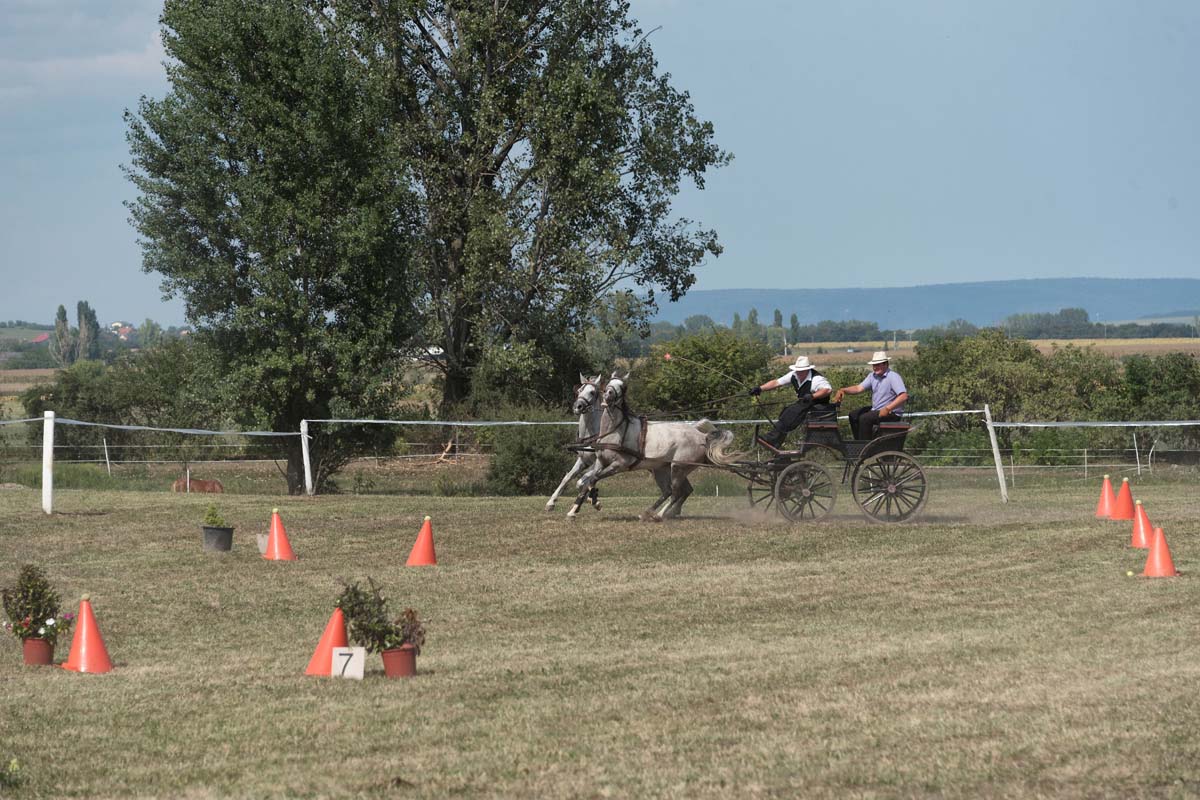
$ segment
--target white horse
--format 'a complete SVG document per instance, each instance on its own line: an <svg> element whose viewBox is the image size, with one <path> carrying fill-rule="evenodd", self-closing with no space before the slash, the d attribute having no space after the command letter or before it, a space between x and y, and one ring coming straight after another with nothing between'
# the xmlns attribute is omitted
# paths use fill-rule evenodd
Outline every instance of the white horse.
<svg viewBox="0 0 1200 800"><path fill-rule="evenodd" d="M600 397L602 375L589 378L580 373L580 385L576 390L571 412L579 416L578 441L590 446L600 429L601 406ZM569 482L583 471L592 467L596 460L595 450L579 450L576 462L565 475L557 488L550 497L545 507L546 511L553 510L557 500ZM598 493L592 492L591 502L595 508L600 509Z"/></svg>
<svg viewBox="0 0 1200 800"><path fill-rule="evenodd" d="M683 504L694 490L686 477L699 466L731 464L745 456L727 451L734 438L733 432L718 430L707 418L696 422L649 422L630 413L626 403L625 381L630 373L620 377L614 372L604 391L599 434L596 439L596 464L582 479L580 492L567 517L573 518L597 482L614 474L635 469L645 469L652 472L662 494L639 517L644 520L658 521L679 515Z"/></svg>

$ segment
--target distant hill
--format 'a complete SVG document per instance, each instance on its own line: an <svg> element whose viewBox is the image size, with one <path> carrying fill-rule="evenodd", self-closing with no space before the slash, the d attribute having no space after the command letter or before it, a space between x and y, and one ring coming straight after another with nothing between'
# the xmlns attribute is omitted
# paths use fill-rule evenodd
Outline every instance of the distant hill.
<svg viewBox="0 0 1200 800"><path fill-rule="evenodd" d="M770 324L775 309L782 310L785 326L794 312L801 324L856 319L876 322L882 328L912 329L942 325L959 318L980 326L994 325L1011 314L1054 312L1064 308L1085 308L1092 321L1130 320L1165 314L1179 316L1178 308L1200 308L1200 279L1129 279L1069 278L938 284L897 288L797 289L740 289L691 291L676 303L663 303L656 319L677 324L694 315L707 315L720 324L730 324L736 312L744 319L751 308L757 308L760 323Z"/></svg>

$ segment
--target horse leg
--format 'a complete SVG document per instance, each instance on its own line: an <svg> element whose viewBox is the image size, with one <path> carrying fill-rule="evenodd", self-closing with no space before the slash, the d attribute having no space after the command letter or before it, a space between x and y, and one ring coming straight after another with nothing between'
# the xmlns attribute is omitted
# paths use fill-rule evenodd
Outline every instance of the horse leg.
<svg viewBox="0 0 1200 800"><path fill-rule="evenodd" d="M550 497L545 507L545 511L553 511L557 500L570 480L584 467L584 461L581 455L572 467L565 475L557 488Z"/></svg>
<svg viewBox="0 0 1200 800"><path fill-rule="evenodd" d="M681 512L683 503L693 493L694 489L687 477L694 468L677 466L673 468L671 502L661 514L663 519L678 517Z"/></svg>
<svg viewBox="0 0 1200 800"><path fill-rule="evenodd" d="M657 485L660 490L660 496L644 511L638 516L641 521L661 521L661 517L656 513L658 508L671 494L670 465L666 464L652 470L652 474Z"/></svg>
<svg viewBox="0 0 1200 800"><path fill-rule="evenodd" d="M581 490L567 515L568 519L574 519L591 490L599 480L621 472L628 468L625 461L614 461L606 465L598 458L592 470L584 476Z"/></svg>

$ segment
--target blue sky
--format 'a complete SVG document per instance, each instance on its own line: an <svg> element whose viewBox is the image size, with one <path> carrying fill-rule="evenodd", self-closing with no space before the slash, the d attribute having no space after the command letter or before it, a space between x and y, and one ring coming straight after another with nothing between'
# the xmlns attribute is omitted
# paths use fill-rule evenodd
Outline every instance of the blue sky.
<svg viewBox="0 0 1200 800"><path fill-rule="evenodd" d="M700 115L715 122L718 141L736 157L732 165L711 175L705 192L686 191L677 202L680 212L718 230L727 252L698 270L698 288L891 286L1033 277L1200 277L1200 95L1193 86L1200 71L1200 3L1086 0L975 2L731 2L714 0L633 0L633 9L659 55L660 66L691 93ZM166 92L155 1L0 0L0 278L0 319L51 320L56 306L87 298L104 321L152 318L167 325L184 321L180 302L161 302L157 277L141 273L139 248L121 202L132 194L118 167L127 160L122 113L142 95Z"/></svg>

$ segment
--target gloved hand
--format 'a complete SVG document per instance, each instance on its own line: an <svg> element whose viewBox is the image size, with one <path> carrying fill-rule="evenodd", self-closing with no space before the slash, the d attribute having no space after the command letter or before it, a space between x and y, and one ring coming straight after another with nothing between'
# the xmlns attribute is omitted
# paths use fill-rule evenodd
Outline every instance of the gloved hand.
<svg viewBox="0 0 1200 800"><path fill-rule="evenodd" d="M755 386L749 390L749 396L754 397L758 397L762 392L762 388L759 386Z"/></svg>
<svg viewBox="0 0 1200 800"><path fill-rule="evenodd" d="M810 404L812 404L814 401L813 395L810 393L806 393L800 397L800 401Z"/></svg>

